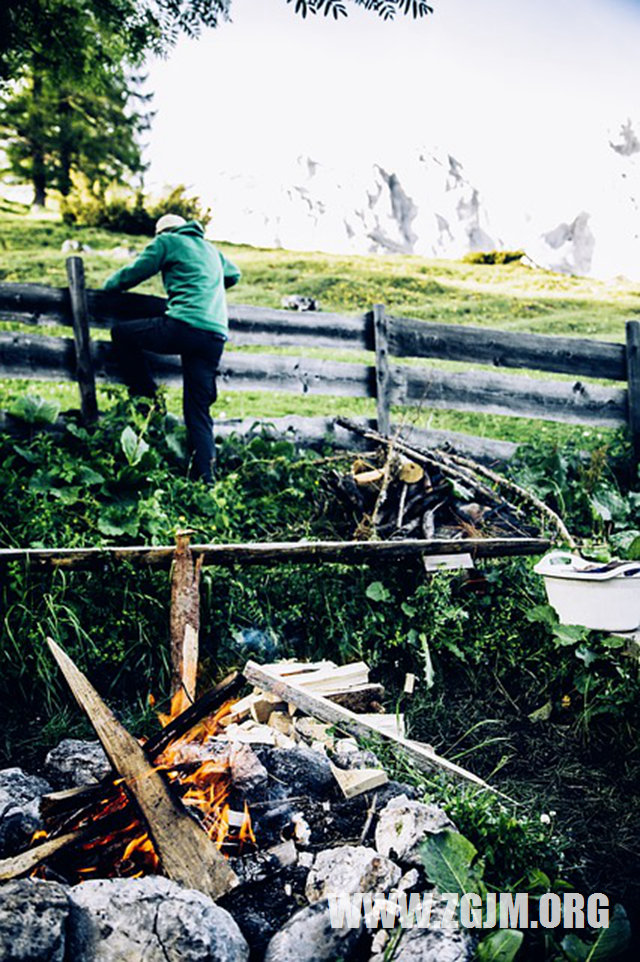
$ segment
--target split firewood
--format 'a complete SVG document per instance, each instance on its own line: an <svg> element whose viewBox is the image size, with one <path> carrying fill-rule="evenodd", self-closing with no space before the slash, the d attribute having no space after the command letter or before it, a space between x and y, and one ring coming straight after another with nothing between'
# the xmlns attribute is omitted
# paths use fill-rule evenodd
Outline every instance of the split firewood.
<svg viewBox="0 0 640 962"><path fill-rule="evenodd" d="M89 832L85 830L77 830L47 840L11 858L0 860L0 881L7 881L28 875L36 868L54 855L73 844L78 843L89 837Z"/></svg>
<svg viewBox="0 0 640 962"><path fill-rule="evenodd" d="M388 774L382 769L341 769L331 764L332 772L345 798L351 799L388 783Z"/></svg>
<svg viewBox="0 0 640 962"><path fill-rule="evenodd" d="M326 695L329 700L337 704L356 712L367 712L376 711L379 707L384 697L384 687L379 684L369 684L344 690L331 692Z"/></svg>
<svg viewBox="0 0 640 962"><path fill-rule="evenodd" d="M115 770L122 776L127 794L134 800L145 822L161 865L168 877L186 886L203 892L214 900L237 884L238 880L226 860L206 833L171 794L160 773L150 764L137 740L126 731L87 680L63 651L52 639L48 639L48 644L78 703L87 714Z"/></svg>
<svg viewBox="0 0 640 962"><path fill-rule="evenodd" d="M369 713L359 714L359 718L363 721L380 731L387 732L401 737L405 737L405 723L403 714Z"/></svg>
<svg viewBox="0 0 640 962"><path fill-rule="evenodd" d="M261 688L272 691L285 700L296 702L303 711L321 720L335 725L356 737L369 737L379 735L402 749L419 768L426 770L441 769L453 776L460 778L486 790L495 791L488 783L469 771L427 749L405 738L380 731L370 724L361 721L357 714L332 702L318 694L304 689L296 683L294 679L283 679L269 668L250 661L246 664L244 673L248 680Z"/></svg>
<svg viewBox="0 0 640 962"><path fill-rule="evenodd" d="M175 698L174 710L178 713L195 701L198 658L199 606L199 583L203 557L199 555L195 562L189 544L192 531L179 531L176 536L176 547L172 571L170 621L172 674L171 693Z"/></svg>

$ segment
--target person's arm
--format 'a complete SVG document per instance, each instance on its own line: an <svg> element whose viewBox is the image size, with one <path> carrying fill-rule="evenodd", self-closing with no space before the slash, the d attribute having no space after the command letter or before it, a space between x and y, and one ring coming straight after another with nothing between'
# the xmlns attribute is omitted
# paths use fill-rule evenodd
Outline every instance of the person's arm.
<svg viewBox="0 0 640 962"><path fill-rule="evenodd" d="M229 288L237 284L241 277L241 272L237 267L220 252L218 252L222 264L224 280L224 285L225 289Z"/></svg>
<svg viewBox="0 0 640 962"><path fill-rule="evenodd" d="M121 268L109 277L104 285L104 290L127 290L155 275L161 269L164 253L164 248L159 236L145 248L132 264Z"/></svg>

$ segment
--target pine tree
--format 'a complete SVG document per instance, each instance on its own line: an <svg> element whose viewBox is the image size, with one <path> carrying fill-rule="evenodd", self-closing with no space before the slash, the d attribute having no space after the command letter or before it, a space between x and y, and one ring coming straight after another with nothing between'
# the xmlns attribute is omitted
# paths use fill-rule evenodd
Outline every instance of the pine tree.
<svg viewBox="0 0 640 962"><path fill-rule="evenodd" d="M6 88L0 100L2 110L0 126L9 168L16 177L33 185L35 205L44 206L47 190L56 189L65 197L70 192L73 172L81 172L92 185L99 186L114 182L122 182L143 170L140 135L149 125L149 114L140 111L146 99L137 92L135 79L127 79L123 69L104 66L93 76L91 88L67 80L60 82L56 75L34 57L31 68L23 71L20 80Z"/></svg>

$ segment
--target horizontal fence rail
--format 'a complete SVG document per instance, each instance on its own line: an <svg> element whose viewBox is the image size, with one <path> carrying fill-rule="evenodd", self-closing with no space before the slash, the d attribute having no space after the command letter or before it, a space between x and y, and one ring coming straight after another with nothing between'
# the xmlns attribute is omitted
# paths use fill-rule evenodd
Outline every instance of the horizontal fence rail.
<svg viewBox="0 0 640 962"><path fill-rule="evenodd" d="M379 429L388 434L391 404L467 411L609 427L630 426L636 452L640 456L640 321L627 321L625 344L590 339L519 333L471 326L422 321L388 314L381 304L356 316L319 312L296 312L233 304L229 306L231 343L235 345L299 349L300 356L226 351L219 373L219 384L224 390L289 392L376 399ZM107 328L117 321L164 314L167 300L156 296L85 289L81 257L68 258L69 289L32 284L0 284L0 318L36 325L58 324L73 327L74 338L52 337L42 333L0 332L0 377L78 379L83 410L89 421L95 396L94 379L119 380L109 340L90 340L89 327ZM453 371L394 362L394 358L424 358L572 375L571 381L476 370ZM373 352L371 364L304 356L313 349ZM157 378L168 385L181 384L179 359L156 356ZM584 382L585 377L627 382L618 389Z"/></svg>

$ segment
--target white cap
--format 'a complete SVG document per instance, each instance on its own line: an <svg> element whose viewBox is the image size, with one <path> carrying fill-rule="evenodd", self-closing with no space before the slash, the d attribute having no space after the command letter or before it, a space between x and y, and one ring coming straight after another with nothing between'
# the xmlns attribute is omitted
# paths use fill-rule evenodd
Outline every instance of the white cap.
<svg viewBox="0 0 640 962"><path fill-rule="evenodd" d="M156 223L155 228L155 234L157 235L167 230L178 228L186 225L186 219L179 215L169 213L160 217Z"/></svg>

